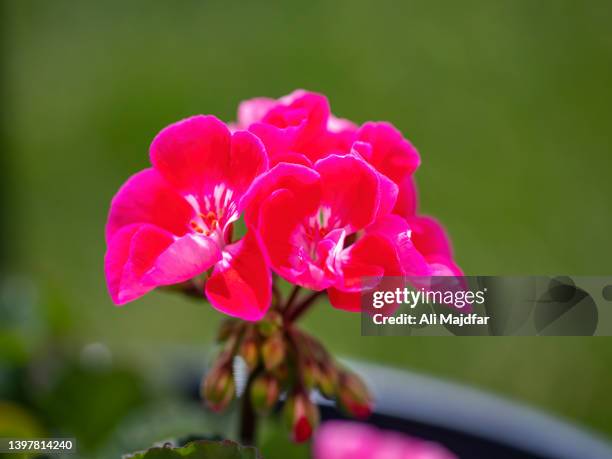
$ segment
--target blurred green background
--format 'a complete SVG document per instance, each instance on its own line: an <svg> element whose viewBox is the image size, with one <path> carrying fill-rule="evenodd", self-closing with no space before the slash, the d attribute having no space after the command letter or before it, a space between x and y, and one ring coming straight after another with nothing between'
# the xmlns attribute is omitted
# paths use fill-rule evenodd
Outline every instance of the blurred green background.
<svg viewBox="0 0 612 459"><path fill-rule="evenodd" d="M104 223L110 199L127 176L148 165L148 145L163 126L192 114L211 113L232 121L239 101L256 96L281 96L299 87L326 93L335 114L358 121L391 120L421 150L423 164L417 175L423 212L435 215L446 224L454 242L458 262L468 274L549 274L612 275L612 213L609 206L612 195L612 3L606 0L422 1L303 1L299 2L155 1L50 1L3 1L2 103L3 133L0 172L4 195L1 225L5 275L27 280L39 303L55 304L55 329L74 351L93 341L107 346L115 357L127 365L164 373L163 353L170 349L207 349L221 316L207 305L157 292L123 308L115 308L107 295L102 271ZM361 338L358 317L320 305L306 319L306 325L339 355L379 362L447 378L505 395L612 436L612 340L605 338Z"/></svg>

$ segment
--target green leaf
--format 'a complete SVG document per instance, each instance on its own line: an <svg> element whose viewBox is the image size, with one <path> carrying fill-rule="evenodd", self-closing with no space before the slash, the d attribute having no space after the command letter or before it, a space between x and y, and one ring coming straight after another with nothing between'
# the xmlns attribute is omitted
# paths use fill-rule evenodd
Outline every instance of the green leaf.
<svg viewBox="0 0 612 459"><path fill-rule="evenodd" d="M189 443L185 447L175 448L168 445L152 448L146 451L124 456L124 459L230 459L261 459L261 457L255 448L242 446L235 442L227 440L219 441L200 440Z"/></svg>

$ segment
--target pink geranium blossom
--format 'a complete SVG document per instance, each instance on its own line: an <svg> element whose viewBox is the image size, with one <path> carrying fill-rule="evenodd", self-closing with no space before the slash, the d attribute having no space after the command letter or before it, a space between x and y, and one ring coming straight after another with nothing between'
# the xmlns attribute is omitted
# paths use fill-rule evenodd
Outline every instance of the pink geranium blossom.
<svg viewBox="0 0 612 459"><path fill-rule="evenodd" d="M456 456L438 444L410 437L406 435L390 431L380 430L366 424L344 421L328 421L319 427L315 435L313 445L313 459L456 459Z"/></svg>
<svg viewBox="0 0 612 459"><path fill-rule="evenodd" d="M358 128L354 123L331 115L327 98L320 94L297 89L292 93L277 100L266 98L256 98L242 102L238 108L237 128L248 129L259 137L266 147L272 166L280 162L291 162L310 165L317 160L331 154L348 154Z"/></svg>
<svg viewBox="0 0 612 459"><path fill-rule="evenodd" d="M277 99L262 97L255 98L244 101L239 104L236 128L246 129L253 124L258 122L262 122L268 113L276 108L281 108L283 112L299 110L299 105L294 102L304 98L314 96L325 105L329 105L325 96L300 89L294 91L290 94ZM356 132L357 128L356 124L349 120L337 117L329 113L327 119L327 130L334 133L339 133ZM308 118L308 110L301 110L301 116L296 116L293 118L302 118L297 122Z"/></svg>
<svg viewBox="0 0 612 459"><path fill-rule="evenodd" d="M205 292L212 304L221 311L250 320L260 319L270 304L270 267L290 282L316 290L326 290L334 307L358 311L360 294L384 276L411 277L438 275L462 275L453 258L450 242L442 226L434 219L419 215L414 173L422 161L416 149L394 126L386 122L367 122L360 126L331 114L327 98L321 94L299 90L279 99L259 98L241 102L232 132L213 116L196 116L167 127L155 139L151 147L151 167L130 178L113 199L106 229L107 251L104 267L111 296L117 305L129 302L160 286L185 282L207 273ZM243 240L235 241L232 234L233 223L244 213L249 230Z"/></svg>
<svg viewBox="0 0 612 459"><path fill-rule="evenodd" d="M398 193L394 212L405 217L415 215L417 207L417 193L413 175L421 162L418 150L389 122L366 122L360 127L349 120L338 118L331 114L327 98L320 94L297 89L292 93L277 100L263 97L251 99L243 102L239 105L236 127L243 129L247 129L259 136L266 146L272 166L280 162L296 163L311 166L316 161L332 154L341 155L351 154L354 141L362 143L359 154L379 172L398 185Z"/></svg>
<svg viewBox="0 0 612 459"><path fill-rule="evenodd" d="M318 162L328 158L348 155L361 158L371 165L387 188L394 184L393 195L382 197L382 202L393 210L393 216L386 209L377 213L360 232L360 236L369 235L353 252L353 256L373 258L373 252L365 256L362 247L367 247L373 237L386 240L381 245L393 248L394 256L387 256L377 262L377 269L372 269L370 261L363 263L370 266L370 273L360 272L362 278L384 272L389 276L393 273L415 279L420 276L447 275L462 275L461 271L453 261L450 243L441 225L431 218L416 215L418 202L414 173L421 163L419 152L392 124L385 122L366 122L360 127L349 121L331 116L327 99L320 94L299 90L277 100L266 98L257 98L241 103L238 112L238 126L249 130L259 136L267 148L271 164L284 162L300 164L316 170ZM349 310L360 310L360 294L362 289L348 288L344 279L351 273L351 267L340 268L337 260L335 269L330 268L327 259L332 258L339 260L348 256L348 246L340 249L340 240L331 240L342 232L332 231L320 239L320 248L309 250L315 256L307 257L308 250L295 250L294 265L291 269L271 262L274 269L288 280L313 289L327 289L331 302L337 307ZM267 240L273 247L272 251L291 250L280 241ZM321 249L325 244L337 251L332 255L324 255L325 250ZM378 257L392 251L375 249ZM345 186L347 180L340 180L337 190ZM348 232L348 238L356 240L356 234ZM350 205L365 206L355 200ZM289 244L298 247L300 243L294 241ZM264 252L271 253L264 242ZM259 226L259 222L250 221L252 225ZM329 188L330 184L322 184L322 188ZM345 172L347 176L352 173L347 168ZM353 286L358 283L352 279Z"/></svg>
<svg viewBox="0 0 612 459"><path fill-rule="evenodd" d="M430 276L463 276L463 272L454 261L451 242L442 224L431 216L417 215L418 203L416 187L412 176L408 176L400 183L397 202L393 213L404 221L397 224L404 230L409 230L413 244L429 265L431 271Z"/></svg>
<svg viewBox="0 0 612 459"><path fill-rule="evenodd" d="M356 134L356 140L370 145L369 151L365 153L367 159L377 170L391 179L394 183L399 184L414 173L419 166L421 161L419 153L411 143L402 136L401 132L391 124L386 122L368 122L359 128Z"/></svg>
<svg viewBox="0 0 612 459"><path fill-rule="evenodd" d="M263 97L251 99L243 102L239 105L236 127L240 129L248 129L260 137L266 146L273 164L282 161L305 163L311 163L331 154L349 154L354 140L370 144L366 159L379 171L398 184L414 172L420 164L420 158L416 149L392 124L385 122L368 122L360 127L348 120L336 117L331 114L327 98L320 94L297 89L292 93L277 100Z"/></svg>
<svg viewBox="0 0 612 459"><path fill-rule="evenodd" d="M242 199L255 178L267 169L267 159L263 145L253 134L242 131L231 134L227 127L215 117L199 115L170 125L159 133L151 145L150 156L153 167L135 174L122 187L112 201L106 228L107 253L105 259L105 272L110 293L114 303L121 304L134 300L156 287L184 282L209 271L205 294L214 306L225 313L249 320L256 320L262 317L269 305L271 284L270 273L253 234L249 233L240 241L232 241L232 226L245 210Z"/></svg>
<svg viewBox="0 0 612 459"><path fill-rule="evenodd" d="M402 240L402 257L397 250L398 235L389 229L374 223L390 215L396 200L398 186L367 163L358 152L369 146L357 142L351 155L331 155L317 161L312 168L301 165L282 163L259 177L246 198L248 207L245 217L247 224L256 232L270 266L280 275L291 282L315 290L328 290L332 305L345 309L359 309L353 305L347 306L344 297L348 294L353 303L365 286L364 279L377 279L383 276L403 276L405 271L400 262L414 254L413 261L421 264L410 266L418 274L427 275L430 269L409 240Z"/></svg>
<svg viewBox="0 0 612 459"><path fill-rule="evenodd" d="M426 216L412 216L406 220L411 229L411 238L416 248L424 257L429 264L432 271L431 276L463 276L463 272L456 264L453 258L453 252L450 240L444 228L437 220L432 217Z"/></svg>

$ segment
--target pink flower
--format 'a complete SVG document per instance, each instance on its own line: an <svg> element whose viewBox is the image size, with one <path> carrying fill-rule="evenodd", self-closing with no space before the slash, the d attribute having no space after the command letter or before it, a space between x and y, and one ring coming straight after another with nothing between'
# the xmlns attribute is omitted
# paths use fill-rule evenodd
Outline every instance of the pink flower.
<svg viewBox="0 0 612 459"><path fill-rule="evenodd" d="M236 127L240 129L249 129L262 139L274 164L284 161L311 165L315 161L331 154L341 155L350 153L354 140L370 144L369 150L362 153L368 162L398 185L416 170L420 163L420 157L416 149L392 124L385 122L368 122L360 127L348 120L336 117L330 113L329 103L324 95L297 89L292 93L277 100L269 98L255 98L242 102L239 107Z"/></svg>
<svg viewBox="0 0 612 459"><path fill-rule="evenodd" d="M435 218L417 214L418 203L416 187L412 176L408 176L399 184L398 200L393 212L403 219L405 223L398 223L400 230L409 230L413 244L429 265L431 271L430 276L455 276L460 277L464 275L462 271L454 262L451 242L443 226Z"/></svg>
<svg viewBox="0 0 612 459"><path fill-rule="evenodd" d="M383 161L379 167L391 175L398 185L398 198L392 213L402 218L403 222L399 221L395 218L395 230L390 231L399 234L403 234L408 231L413 244L428 264L430 268L429 276L464 276L463 272L454 262L451 242L442 224L432 217L418 215L418 197L416 184L411 171L414 163L410 164L406 160L401 160L405 165L402 173L397 172L402 168L396 168L395 171L387 166L387 161ZM397 156L391 153L390 157Z"/></svg>
<svg viewBox="0 0 612 459"><path fill-rule="evenodd" d="M313 445L313 459L448 459L456 459L456 456L438 444L410 437L406 435L390 431L380 430L366 424L344 421L328 421L319 427L315 435Z"/></svg>
<svg viewBox="0 0 612 459"><path fill-rule="evenodd" d="M243 197L256 177L267 169L267 158L261 142L249 132L231 132L216 117L199 115L170 125L159 133L151 145L150 156L153 167L135 174L121 188L112 201L106 228L107 253L105 259L105 270L109 291L114 302L120 305L138 298L156 287L184 282L209 271L205 292L212 305L222 312L248 320L256 320L262 317L269 305L271 284L270 273L253 234L249 233L239 241L232 240L232 225L244 211Z"/></svg>
<svg viewBox="0 0 612 459"><path fill-rule="evenodd" d="M386 122L368 122L360 127L356 135L356 140L370 145L369 150L362 153L366 159L380 172L385 175L395 183L399 185L403 181L412 175L420 165L420 156L418 152L411 143L402 136L401 132L391 124Z"/></svg>
<svg viewBox="0 0 612 459"><path fill-rule="evenodd" d="M255 98L242 102L239 107L236 128L248 129L260 137L266 146L272 165L282 162L290 162L312 166L313 162L332 154L344 155L350 153L353 141L359 141L369 144L361 153L376 169L400 186L397 206L400 211L415 210L416 198L416 190L411 176L420 164L420 157L416 149L392 124L385 122L368 122L359 128L351 121L336 117L330 113L328 101L323 95L302 90L298 90L277 100L269 98Z"/></svg>
<svg viewBox="0 0 612 459"><path fill-rule="evenodd" d="M358 294L366 287L363 283L365 278L371 278L373 283L382 276L402 276L404 272L396 245L397 235L375 225L378 220L388 217L396 201L397 186L365 161L358 151L367 146L356 142L353 153L343 156L331 155L317 161L312 168L296 164L281 163L257 179L246 198L248 208L245 215L246 224L256 232L270 266L280 275L291 282L315 290L327 289L333 306L345 309L358 310ZM415 271L425 275L429 272L427 266L409 240L403 241L406 260L411 250L421 266L411 266ZM351 298L351 305L347 306L344 296Z"/></svg>
<svg viewBox="0 0 612 459"><path fill-rule="evenodd" d="M455 263L453 259L453 253L450 241L442 225L432 217L426 216L413 216L406 219L411 230L411 239L417 249L424 257L428 263L432 271L431 276L455 276L459 277L464 275L462 271Z"/></svg>
<svg viewBox="0 0 612 459"><path fill-rule="evenodd" d="M347 154L354 139L357 128L352 122L331 116L328 100L323 95L298 89L292 93L277 100L266 98L257 98L241 102L238 111L237 128L248 129L259 137L266 147L272 166L280 162L289 162L310 165L317 160L331 154Z"/></svg>
<svg viewBox="0 0 612 459"><path fill-rule="evenodd" d="M398 198L394 209L394 213L405 216L412 216L416 214L418 209L418 194L416 184L413 176L407 176L398 183Z"/></svg>
<svg viewBox="0 0 612 459"><path fill-rule="evenodd" d="M454 264L450 243L441 225L429 217L418 216L416 188L413 176L421 161L417 151L394 126L385 122L368 122L359 127L350 121L332 116L325 95L299 90L279 99L259 98L240 103L237 122L231 131L213 116L196 116L165 128L151 145L152 167L132 176L113 199L106 230L107 250L105 269L111 297L119 305L137 298L158 286L185 282L207 273L205 294L218 310L250 320L261 318L269 305L271 283L268 266L293 283L317 290L326 290L334 307L359 311L359 294L385 276L461 275L461 270ZM233 223L243 214L250 230L241 241L232 240ZM259 178L269 166L277 166Z"/></svg>

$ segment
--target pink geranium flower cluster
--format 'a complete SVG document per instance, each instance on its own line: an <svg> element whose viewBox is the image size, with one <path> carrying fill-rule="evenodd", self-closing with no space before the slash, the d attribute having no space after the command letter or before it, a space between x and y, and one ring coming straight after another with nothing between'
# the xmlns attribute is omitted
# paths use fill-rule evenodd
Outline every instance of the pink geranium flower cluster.
<svg viewBox="0 0 612 459"><path fill-rule="evenodd" d="M166 127L154 138L150 150L151 166L128 179L112 200L106 230L105 272L111 297L116 304L128 303L157 287L183 283L206 273L205 294L213 306L224 313L252 321L262 318L271 304L271 270L291 283L318 291L326 290L333 307L358 311L360 291L373 286L363 280L389 276L462 275L453 260L450 243L441 225L430 217L418 215L416 188L412 177L421 160L418 152L393 125L385 122L367 122L360 126L332 115L325 96L300 90L279 99L257 98L240 103L237 122L228 126L213 116L197 115ZM248 230L243 238L236 241L232 226L242 217Z"/></svg>

